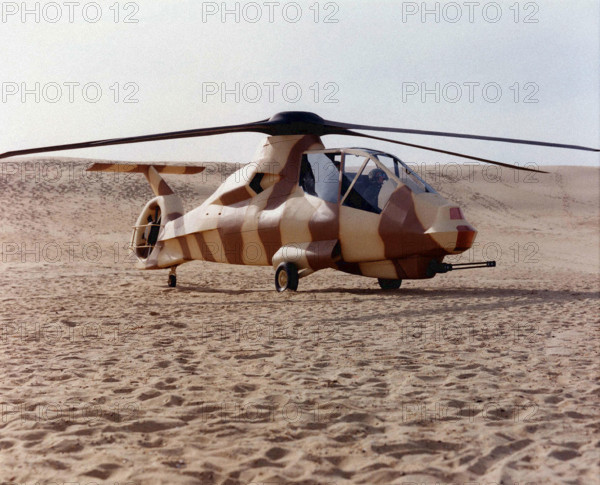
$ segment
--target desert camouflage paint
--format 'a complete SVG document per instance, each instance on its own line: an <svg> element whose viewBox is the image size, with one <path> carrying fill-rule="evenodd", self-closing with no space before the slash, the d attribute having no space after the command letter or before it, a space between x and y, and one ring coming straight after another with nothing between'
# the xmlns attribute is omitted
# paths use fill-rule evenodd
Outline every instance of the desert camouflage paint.
<svg viewBox="0 0 600 485"><path fill-rule="evenodd" d="M432 260L441 262L447 254L458 254L470 248L476 235L475 229L465 220L461 210L438 194L430 192L417 193L400 181L380 214L349 207L340 203L340 193L336 204L305 193L299 182L302 154L326 149L316 135L295 135L266 137L254 160L233 174L200 206L184 215L182 202L162 178L161 174L189 174L202 172L203 167L152 165L93 164L89 171L143 172L156 195L144 208L134 230L132 246L138 256L140 269L171 268L191 260L276 267L283 262L295 262L302 277L323 268L333 268L349 273L385 279L420 279L434 276L428 269ZM160 229L156 244L149 248L145 246L144 231L147 226L147 216L160 213Z"/></svg>

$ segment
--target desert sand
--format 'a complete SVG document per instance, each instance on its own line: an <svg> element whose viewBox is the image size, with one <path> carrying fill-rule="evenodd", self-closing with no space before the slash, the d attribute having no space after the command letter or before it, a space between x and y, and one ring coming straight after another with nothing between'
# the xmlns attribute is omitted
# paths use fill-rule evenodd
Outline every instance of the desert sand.
<svg viewBox="0 0 600 485"><path fill-rule="evenodd" d="M126 248L137 215L152 193L142 175L84 174L89 159L35 158L25 162L6 161L0 166L2 263L0 267L0 483L274 484L531 483L599 483L600 431L599 168L547 167L551 174L532 177L506 169L495 183L478 168L470 175L467 170L438 172L431 166L428 181L448 199L456 202L479 232L475 248L452 263L496 259L497 268L454 272L423 281L405 281L398 292L382 292L374 280L326 270L301 280L298 293L276 293L271 269L193 262L178 268L178 288L167 288L167 271L143 272L134 269ZM232 167L210 163L205 175L165 177L191 210L210 194Z"/></svg>

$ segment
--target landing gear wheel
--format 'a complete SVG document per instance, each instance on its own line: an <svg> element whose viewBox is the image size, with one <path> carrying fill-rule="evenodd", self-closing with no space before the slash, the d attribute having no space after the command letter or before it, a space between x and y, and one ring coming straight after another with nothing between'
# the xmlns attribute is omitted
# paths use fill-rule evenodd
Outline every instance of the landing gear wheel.
<svg viewBox="0 0 600 485"><path fill-rule="evenodd" d="M384 279L380 278L379 277L378 282L380 286L383 290L395 290L400 288L402 281L401 279Z"/></svg>
<svg viewBox="0 0 600 485"><path fill-rule="evenodd" d="M168 286L172 288L175 288L176 286L176 271L177 267L176 266L170 268L170 272L168 278Z"/></svg>
<svg viewBox="0 0 600 485"><path fill-rule="evenodd" d="M275 285L278 292L282 292L286 290L297 291L299 278L298 274L298 270L295 264L291 263L281 263L278 267L276 271L275 278Z"/></svg>

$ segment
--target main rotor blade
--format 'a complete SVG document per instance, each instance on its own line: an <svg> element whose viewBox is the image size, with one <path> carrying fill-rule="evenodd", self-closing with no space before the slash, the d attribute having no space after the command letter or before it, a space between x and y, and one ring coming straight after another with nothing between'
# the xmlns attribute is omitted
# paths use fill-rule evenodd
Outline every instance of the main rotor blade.
<svg viewBox="0 0 600 485"><path fill-rule="evenodd" d="M427 135L458 138L504 142L518 144L532 145L559 148L597 152L600 152L600 149L576 145L571 145L530 140L475 135L421 130L373 126L343 123L332 121L324 120L325 124L333 128L354 129L373 131L379 131L421 135Z"/></svg>
<svg viewBox="0 0 600 485"><path fill-rule="evenodd" d="M314 113L300 112L281 112L268 119L244 124L205 128L122 138L117 138L13 151L0 154L0 159L21 155L84 148L136 143L215 135L231 133L250 132L262 133L273 136L300 135L309 134L318 136L331 135L351 135L369 138L369 136L358 134L350 129L367 130L461 138L563 148L596 152L600 152L600 149L580 146L536 141L453 133L351 124L325 120ZM517 168L511 165L447 151L438 150L388 139L372 137L371 138L402 144L485 162ZM535 170L519 168L523 170L535 171Z"/></svg>
<svg viewBox="0 0 600 485"><path fill-rule="evenodd" d="M438 149L430 147L403 142L396 140L369 135L359 133L348 130L347 134L355 136L389 142L401 145L445 154L464 158L483 162L496 165L519 170L540 173L549 173L544 171L530 168L522 167L515 165L499 162L491 160L450 151Z"/></svg>
<svg viewBox="0 0 600 485"><path fill-rule="evenodd" d="M22 155L84 148L137 143L161 140L166 140L214 135L230 133L247 132L270 133L270 127L267 120L245 124L180 131L139 136L99 140L93 141L28 149L7 152L0 155L0 159Z"/></svg>

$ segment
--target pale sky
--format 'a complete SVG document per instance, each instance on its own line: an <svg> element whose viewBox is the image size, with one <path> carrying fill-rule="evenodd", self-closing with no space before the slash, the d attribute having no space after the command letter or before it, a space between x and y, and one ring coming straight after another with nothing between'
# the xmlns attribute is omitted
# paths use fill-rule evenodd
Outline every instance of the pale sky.
<svg viewBox="0 0 600 485"><path fill-rule="evenodd" d="M327 1L202 2L193 0L172 2L107 2L0 2L0 36L1 56L0 152L41 146L249 122L267 118L280 111L302 110L315 112L325 118L344 122L531 139L600 147L600 8L598 0L562 0L477 2ZM63 152L65 156L137 161L250 161L263 134L237 134ZM390 138L482 156L509 163L568 164L598 166L599 155L551 148L514 146L497 143L391 134ZM329 136L323 138L327 147L365 146L390 152L411 163L462 160L375 141Z"/></svg>

